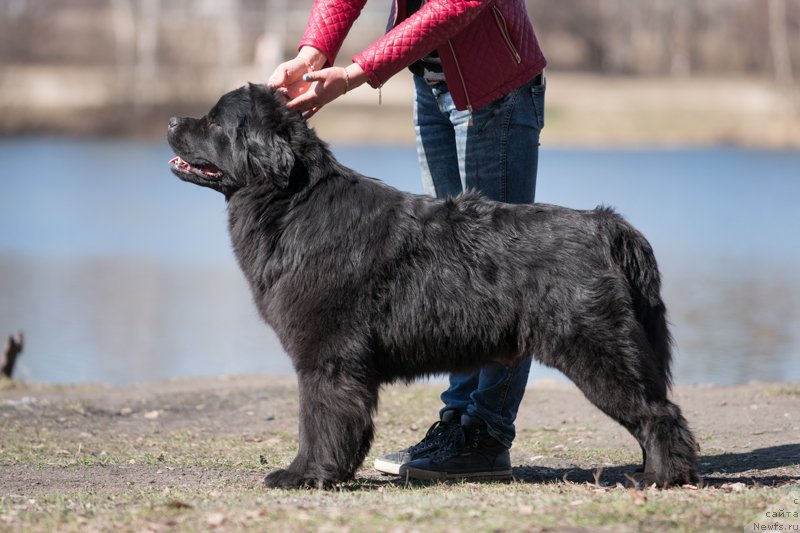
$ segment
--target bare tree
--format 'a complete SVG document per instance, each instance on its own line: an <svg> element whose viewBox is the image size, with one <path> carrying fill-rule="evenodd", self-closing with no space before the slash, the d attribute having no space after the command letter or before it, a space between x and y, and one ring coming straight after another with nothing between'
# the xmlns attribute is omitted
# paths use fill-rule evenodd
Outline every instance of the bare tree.
<svg viewBox="0 0 800 533"><path fill-rule="evenodd" d="M134 101L140 103L151 103L155 96L158 68L157 53L161 4L161 0L139 0L141 8L137 36L137 58L135 72L135 88Z"/></svg>
<svg viewBox="0 0 800 533"><path fill-rule="evenodd" d="M689 2L693 0L672 0L672 21L670 65L669 66L670 74L674 76L688 76L691 72L690 26L691 22L691 15Z"/></svg>
<svg viewBox="0 0 800 533"><path fill-rule="evenodd" d="M110 0L110 6L111 26L115 44L117 93L122 95L122 101L131 101L135 92L133 74L133 68L136 58L136 32L133 0Z"/></svg>
<svg viewBox="0 0 800 533"><path fill-rule="evenodd" d="M220 21L218 32L219 45L218 68L218 84L220 92L229 89L241 62L241 46L242 38L239 20L240 0L221 0L216 4Z"/></svg>
<svg viewBox="0 0 800 533"><path fill-rule="evenodd" d="M768 4L769 16L769 28L770 48L775 78L781 85L790 85L793 81L793 76L787 26L786 0L769 0Z"/></svg>
<svg viewBox="0 0 800 533"><path fill-rule="evenodd" d="M603 69L612 72L628 72L632 69L635 32L635 21L639 3L632 0L604 0L597 5L600 21L604 29Z"/></svg>
<svg viewBox="0 0 800 533"><path fill-rule="evenodd" d="M266 12L264 30L263 34L258 38L255 60L258 65L263 68L263 72L269 72L286 58L284 48L287 37L287 25L289 4L288 0L265 0L265 6Z"/></svg>

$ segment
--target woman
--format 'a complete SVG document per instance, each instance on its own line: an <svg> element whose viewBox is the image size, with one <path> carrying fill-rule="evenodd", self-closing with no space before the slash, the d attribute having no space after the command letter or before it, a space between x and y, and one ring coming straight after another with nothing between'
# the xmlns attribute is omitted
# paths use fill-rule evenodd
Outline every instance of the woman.
<svg viewBox="0 0 800 533"><path fill-rule="evenodd" d="M543 72L546 63L522 0L394 0L387 33L354 58L346 68L332 66L345 37L367 0L316 0L296 57L278 66L267 82L285 93L289 99L288 106L309 117L336 98L365 83L377 89L396 73L408 66L414 74L415 94L414 120L422 178L427 192L438 197L453 196L470 187L495 200L512 203L534 202L540 130L543 126L544 83ZM531 362L530 358L515 366L491 365L471 374L450 376L450 386L441 396L444 405L437 420L418 444L377 459L374 466L380 471L422 479L469 478L506 478L512 475L508 450L515 436L514 420L524 393Z"/></svg>

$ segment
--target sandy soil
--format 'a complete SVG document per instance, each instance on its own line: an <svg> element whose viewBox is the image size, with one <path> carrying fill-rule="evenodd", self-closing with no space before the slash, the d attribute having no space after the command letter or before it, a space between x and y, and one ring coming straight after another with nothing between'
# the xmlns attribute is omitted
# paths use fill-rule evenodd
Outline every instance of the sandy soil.
<svg viewBox="0 0 800 533"><path fill-rule="evenodd" d="M5 382L0 392L0 493L27 496L63 490L113 494L121 488L218 487L259 484L264 472L291 459L296 444L297 402L295 380L257 377L181 380L114 388L95 386L37 386ZM674 393L702 446L701 467L706 485L741 484L749 486L797 484L800 480L800 383L754 383L732 387L708 386L677 387ZM585 400L574 386L560 383L537 383L529 387L517 422L518 434L512 453L515 477L522 482L592 481L599 468L602 483L622 482L641 457L633 438ZM435 417L439 384L388 387L384 390L377 420L377 435L370 457L417 441ZM371 458L357 476L364 482L395 482L370 468Z"/></svg>

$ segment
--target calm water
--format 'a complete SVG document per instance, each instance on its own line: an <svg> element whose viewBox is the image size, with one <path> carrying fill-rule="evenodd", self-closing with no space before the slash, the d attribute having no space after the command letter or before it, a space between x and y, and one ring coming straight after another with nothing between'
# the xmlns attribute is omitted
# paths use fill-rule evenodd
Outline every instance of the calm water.
<svg viewBox="0 0 800 533"><path fill-rule="evenodd" d="M292 366L271 331L260 322L229 246L222 195L178 181L166 168L171 151L162 143L30 139L0 141L0 335L23 328L27 342L16 376L30 381L126 383L185 376L253 373L291 376ZM800 153L715 150L624 151L543 150L536 199L586 209L601 203L615 207L651 239L663 271L666 298L677 343L675 377L678 383L735 383L753 380L800 380ZM342 162L404 190L421 193L413 148L335 148ZM531 379L557 377L553 371L535 367Z"/></svg>

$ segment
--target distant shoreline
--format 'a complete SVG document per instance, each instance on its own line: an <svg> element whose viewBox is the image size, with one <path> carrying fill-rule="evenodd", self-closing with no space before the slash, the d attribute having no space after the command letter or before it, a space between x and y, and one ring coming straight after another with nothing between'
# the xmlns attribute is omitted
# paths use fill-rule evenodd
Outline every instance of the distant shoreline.
<svg viewBox="0 0 800 533"><path fill-rule="evenodd" d="M768 149L800 149L800 89L782 89L764 80L737 78L648 78L548 72L544 128L541 141L544 147L612 148L641 147L733 146ZM359 88L354 95L332 105L312 119L312 124L324 139L337 142L366 143L414 143L413 132L410 82L403 77L392 81L383 90L383 105L377 105L378 98L373 89Z"/></svg>
<svg viewBox="0 0 800 533"><path fill-rule="evenodd" d="M615 77L586 74L548 72L545 120L542 144L551 147L672 147L725 145L769 149L800 149L800 91L795 87L782 88L763 79L751 78L713 78ZM0 136L38 135L151 138L162 138L169 116L203 114L213 103L215 96L204 98L203 94L217 94L207 87L192 95L192 100L168 98L146 104L114 101L112 92L96 90L94 95L80 95L81 88L99 83L98 72L70 71L69 78L55 80L62 73L39 69L14 72L15 81L0 88ZM382 88L380 106L378 91L363 85L323 110L310 121L322 138L331 143L362 144L413 144L411 79L402 72ZM254 72L243 72L240 80L254 79ZM58 87L58 98L53 96L54 85ZM6 70L6 81L13 74Z"/></svg>

